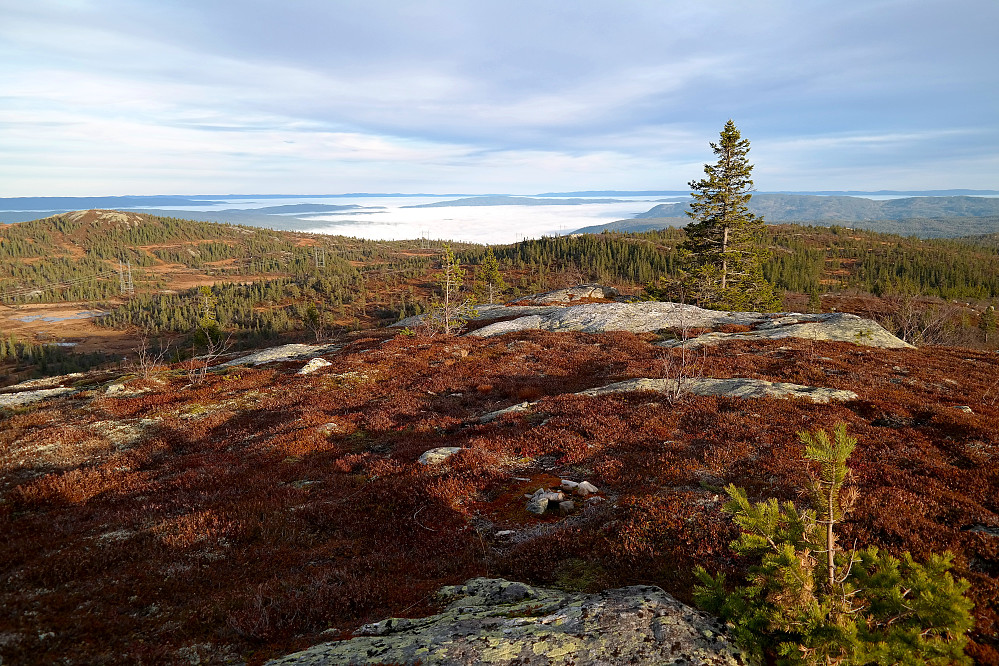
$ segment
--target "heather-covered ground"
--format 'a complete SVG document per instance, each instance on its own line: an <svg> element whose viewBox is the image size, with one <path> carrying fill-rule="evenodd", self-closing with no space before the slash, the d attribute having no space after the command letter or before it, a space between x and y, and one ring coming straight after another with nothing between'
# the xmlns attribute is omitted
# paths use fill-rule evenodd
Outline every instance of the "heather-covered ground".
<svg viewBox="0 0 999 666"><path fill-rule="evenodd" d="M87 390L72 397L0 413L0 654L11 663L183 663L262 659L349 634L362 623L390 616L419 616L433 611L435 588L484 574L588 590L638 583L654 584L689 602L694 563L737 575L745 566L726 546L736 533L721 509L720 488L730 482L748 488L752 497L794 498L806 472L795 433L845 422L860 442L851 462L861 501L842 533L843 543L911 551L919 558L947 548L956 554L956 573L971 582L977 626L969 652L981 663L999 663L999 355L940 346L894 351L807 341L735 343L709 349L693 370L715 377L741 376L854 390L861 399L844 404L692 397L671 404L663 395L631 393L589 398L570 393L631 377L662 377L667 365L653 335L530 332L487 339L413 338L380 331L361 334L317 374L295 376L302 362L226 370L193 387L180 371L127 382L128 390L152 389L138 395ZM603 496L568 517L528 514L523 494L563 478L592 481ZM428 468L415 463L422 452L441 445L465 449L444 465ZM525 400L540 401L533 411L481 424L476 417Z"/></svg>

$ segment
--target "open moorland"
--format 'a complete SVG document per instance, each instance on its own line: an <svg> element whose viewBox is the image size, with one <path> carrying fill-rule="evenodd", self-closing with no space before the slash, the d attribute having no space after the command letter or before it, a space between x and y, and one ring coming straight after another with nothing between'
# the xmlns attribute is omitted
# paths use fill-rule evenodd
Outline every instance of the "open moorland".
<svg viewBox="0 0 999 666"><path fill-rule="evenodd" d="M715 377L745 377L853 390L859 398L841 403L687 396L675 402L643 392L587 397L573 393L630 377L661 377L669 352L655 345L657 334L524 332L489 338L421 338L383 329L353 334L342 349L322 355L332 364L310 375L296 375L302 361L220 368L195 385L184 372L164 368L146 377L109 374L70 379L80 392L3 412L2 465L3 655L14 663L118 663L259 661L318 642L348 636L360 624L385 617L427 615L437 587L483 574L586 590L640 583L656 585L689 602L695 563L738 576L745 564L726 548L737 531L721 510L721 487L732 481L756 496L793 499L805 473L796 432L844 422L861 443L851 462L860 499L842 538L924 558L931 552L954 551L956 574L970 581L977 625L969 651L980 663L996 663L999 620L999 439L999 359L991 352L935 347L889 350L844 343L793 340L732 343L706 348L702 364ZM569 515L536 516L525 511L523 495L564 478L594 482L601 497ZM420 465L419 455L440 446L460 447L460 452L439 466ZM480 416L523 401L536 402L532 410L481 423Z"/></svg>
<svg viewBox="0 0 999 666"><path fill-rule="evenodd" d="M120 220L96 212L1 228L5 293L10 308L98 309L111 313L90 329L140 342L143 334L187 351L206 293L169 281L168 275L204 276L232 345L199 374L187 355L131 360L2 389L0 415L0 656L11 663L257 663L319 642L348 637L362 624L391 616L420 617L439 610L433 591L480 574L587 591L650 583L689 603L697 563L738 580L748 565L727 547L738 531L721 508L726 483L746 487L753 498L795 499L807 472L796 433L844 422L860 443L850 462L860 500L841 532L842 542L926 556L947 550L955 554L954 573L970 582L976 624L967 652L980 664L999 664L999 355L980 318L999 286L994 244L906 239L838 228L773 227L767 275L784 289L787 310L834 309L872 316L919 347L903 349L805 339L730 340L690 355L660 345L690 331L596 332L526 330L493 337L427 335L379 325L424 310L434 289L436 250L416 243L371 243L208 225L203 229L132 213ZM513 300L546 288L598 279L630 292L671 269L680 230L547 239L494 248ZM578 396L578 392L630 378L676 378L677 374L749 378L854 392L856 397L822 404L799 398L668 395L641 391ZM524 496L563 479L592 482L600 491L567 513L530 514ZM250 366L237 351L305 341L323 344L304 356ZM73 280L73 267L113 272L96 297L71 283L32 295L40 286ZM135 293L122 297L117 267L120 252L131 252ZM472 283L487 251L483 247L457 247ZM8 384L42 373L21 357L7 364ZM441 446L460 450L440 465L419 464L420 455ZM99 257L112 234L143 234ZM312 356L330 363L309 375L296 374ZM486 415L526 401L532 407L483 420ZM306 306L326 306L322 331ZM326 262L312 248L326 242Z"/></svg>

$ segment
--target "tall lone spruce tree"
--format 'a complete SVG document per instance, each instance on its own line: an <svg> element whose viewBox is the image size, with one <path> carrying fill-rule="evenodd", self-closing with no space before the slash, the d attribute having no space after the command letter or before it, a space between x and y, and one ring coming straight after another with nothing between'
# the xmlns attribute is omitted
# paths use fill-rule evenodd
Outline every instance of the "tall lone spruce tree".
<svg viewBox="0 0 999 666"><path fill-rule="evenodd" d="M750 177L753 167L747 158L751 142L742 138L733 121L729 120L721 131L719 142L709 144L718 158L717 163L704 165L705 178L690 183L693 201L687 214L692 220L686 227L687 238L681 249L685 251L688 268L685 290L688 297L700 305L718 309L772 311L779 307L780 299L763 275L762 264L767 255L763 246L764 220L748 210L753 182Z"/></svg>

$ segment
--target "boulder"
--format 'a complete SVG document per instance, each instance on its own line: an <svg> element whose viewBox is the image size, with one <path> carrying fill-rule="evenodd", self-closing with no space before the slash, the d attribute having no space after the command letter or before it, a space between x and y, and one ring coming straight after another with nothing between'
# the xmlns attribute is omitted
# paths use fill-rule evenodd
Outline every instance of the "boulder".
<svg viewBox="0 0 999 666"><path fill-rule="evenodd" d="M452 601L441 614L417 619L392 618L360 628L353 639L323 644L267 663L276 666L388 664L462 666L475 664L494 665L558 665L593 666L609 664L675 664L742 665L744 659L725 629L715 618L686 606L657 587L639 585L590 594L563 592L500 579L476 578L461 585L441 588L440 597Z"/></svg>
<svg viewBox="0 0 999 666"><path fill-rule="evenodd" d="M461 447L438 447L424 452L419 458L417 462L423 465L434 465L442 463L460 451Z"/></svg>
<svg viewBox="0 0 999 666"><path fill-rule="evenodd" d="M332 365L330 362L318 357L316 357L307 362L296 374L299 375L304 375L309 374L324 367Z"/></svg>
<svg viewBox="0 0 999 666"><path fill-rule="evenodd" d="M530 411L533 403L529 402L523 402L503 409L488 413L478 418L479 423L488 423L496 420L507 414L526 412Z"/></svg>
<svg viewBox="0 0 999 666"><path fill-rule="evenodd" d="M287 361L316 356L323 354L332 353L341 349L343 345L331 345L287 344L258 351L236 359L220 364L220 367L240 365L260 365L265 363Z"/></svg>
<svg viewBox="0 0 999 666"><path fill-rule="evenodd" d="M549 499L543 495L539 497L532 497L528 502L526 506L528 512L538 515L542 515L547 511L549 503Z"/></svg>

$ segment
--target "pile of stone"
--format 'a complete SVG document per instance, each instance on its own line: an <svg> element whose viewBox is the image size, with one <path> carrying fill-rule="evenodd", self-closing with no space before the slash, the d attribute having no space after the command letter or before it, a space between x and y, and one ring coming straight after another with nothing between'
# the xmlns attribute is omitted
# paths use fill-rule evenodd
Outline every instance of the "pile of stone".
<svg viewBox="0 0 999 666"><path fill-rule="evenodd" d="M542 515L550 511L557 511L563 514L568 514L575 510L575 501L568 498L574 495L584 499L596 495L599 491L597 487L587 481L576 482L564 478L560 482L560 488L556 490L550 490L546 488L540 488L532 494L523 496L528 500L526 510L537 515Z"/></svg>

